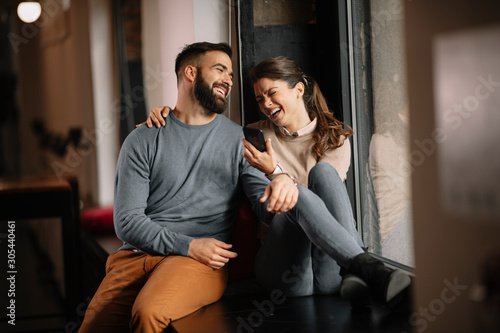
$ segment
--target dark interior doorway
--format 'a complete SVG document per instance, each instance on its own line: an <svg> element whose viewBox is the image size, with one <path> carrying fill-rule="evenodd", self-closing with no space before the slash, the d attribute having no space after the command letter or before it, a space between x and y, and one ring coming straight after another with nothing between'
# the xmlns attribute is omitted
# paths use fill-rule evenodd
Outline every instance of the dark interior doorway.
<svg viewBox="0 0 500 333"><path fill-rule="evenodd" d="M286 56L295 60L306 74L313 76L317 81L331 108L337 118L344 121L342 110L342 93L340 69L339 30L339 6L337 1L319 0L236 0L240 41L239 49L242 87L242 109L244 124L252 123L264 117L259 111L253 93L253 89L248 76L250 69L259 62L269 57Z"/></svg>

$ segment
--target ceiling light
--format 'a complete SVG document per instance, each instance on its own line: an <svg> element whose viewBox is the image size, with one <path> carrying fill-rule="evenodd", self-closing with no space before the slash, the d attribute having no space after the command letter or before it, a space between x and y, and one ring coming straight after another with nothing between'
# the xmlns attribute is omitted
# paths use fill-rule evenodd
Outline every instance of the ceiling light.
<svg viewBox="0 0 500 333"><path fill-rule="evenodd" d="M23 21L27 23L30 23L35 21L40 17L41 13L41 6L39 2L21 2L18 6L17 11L19 18Z"/></svg>

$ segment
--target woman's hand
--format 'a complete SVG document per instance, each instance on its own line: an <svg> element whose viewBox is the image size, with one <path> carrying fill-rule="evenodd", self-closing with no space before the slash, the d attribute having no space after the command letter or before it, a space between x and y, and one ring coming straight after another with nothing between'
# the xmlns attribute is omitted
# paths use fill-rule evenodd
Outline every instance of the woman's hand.
<svg viewBox="0 0 500 333"><path fill-rule="evenodd" d="M158 128L160 128L160 126L165 126L165 119L171 110L168 106L163 106L165 107L157 107L150 111L150 113L146 121L135 126L138 127L146 123L149 128L150 128L154 125Z"/></svg>
<svg viewBox="0 0 500 333"><path fill-rule="evenodd" d="M274 156L274 152L272 146L270 137L266 141L266 152L261 152L254 147L251 143L244 139L242 139L244 146L244 156L251 165L261 171L268 175L273 173L278 163L277 162Z"/></svg>

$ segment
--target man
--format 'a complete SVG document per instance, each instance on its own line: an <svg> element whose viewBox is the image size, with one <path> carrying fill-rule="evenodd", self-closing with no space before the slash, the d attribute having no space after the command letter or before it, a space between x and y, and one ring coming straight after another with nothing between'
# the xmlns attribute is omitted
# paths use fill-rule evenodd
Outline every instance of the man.
<svg viewBox="0 0 500 333"><path fill-rule="evenodd" d="M80 332L123 332L129 329L134 332L162 332L171 322L219 299L224 291L227 279L226 264L237 255L228 243L238 205L244 191L258 216L264 220L269 220L273 214L288 211L297 203L298 191L292 179L287 175L280 175L270 182L244 159L240 138L244 136L241 127L220 114L224 111L232 85L231 48L226 44L196 43L185 47L176 60L175 68L177 76L178 102L166 120L166 126L155 130L143 126L130 133L123 144L118 162L115 186L114 216L116 233L124 243L120 250L109 257L106 266L106 275L87 310Z"/></svg>

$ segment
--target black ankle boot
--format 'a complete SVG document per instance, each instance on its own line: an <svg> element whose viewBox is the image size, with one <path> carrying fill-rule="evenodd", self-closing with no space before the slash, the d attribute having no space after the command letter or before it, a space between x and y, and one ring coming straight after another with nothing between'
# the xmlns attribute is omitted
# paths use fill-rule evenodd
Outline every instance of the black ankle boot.
<svg viewBox="0 0 500 333"><path fill-rule="evenodd" d="M353 309L356 308L368 307L372 305L371 304L370 291L367 284L362 279L357 276L351 274L347 274L342 277L342 280L340 286L340 294L343 300L349 300Z"/></svg>
<svg viewBox="0 0 500 333"><path fill-rule="evenodd" d="M364 253L355 257L350 264L349 271L358 276L367 283L374 298L382 301L390 305L394 305L403 290L410 285L411 279L407 274L400 270L394 270L387 267L380 261L370 256L369 254Z"/></svg>

